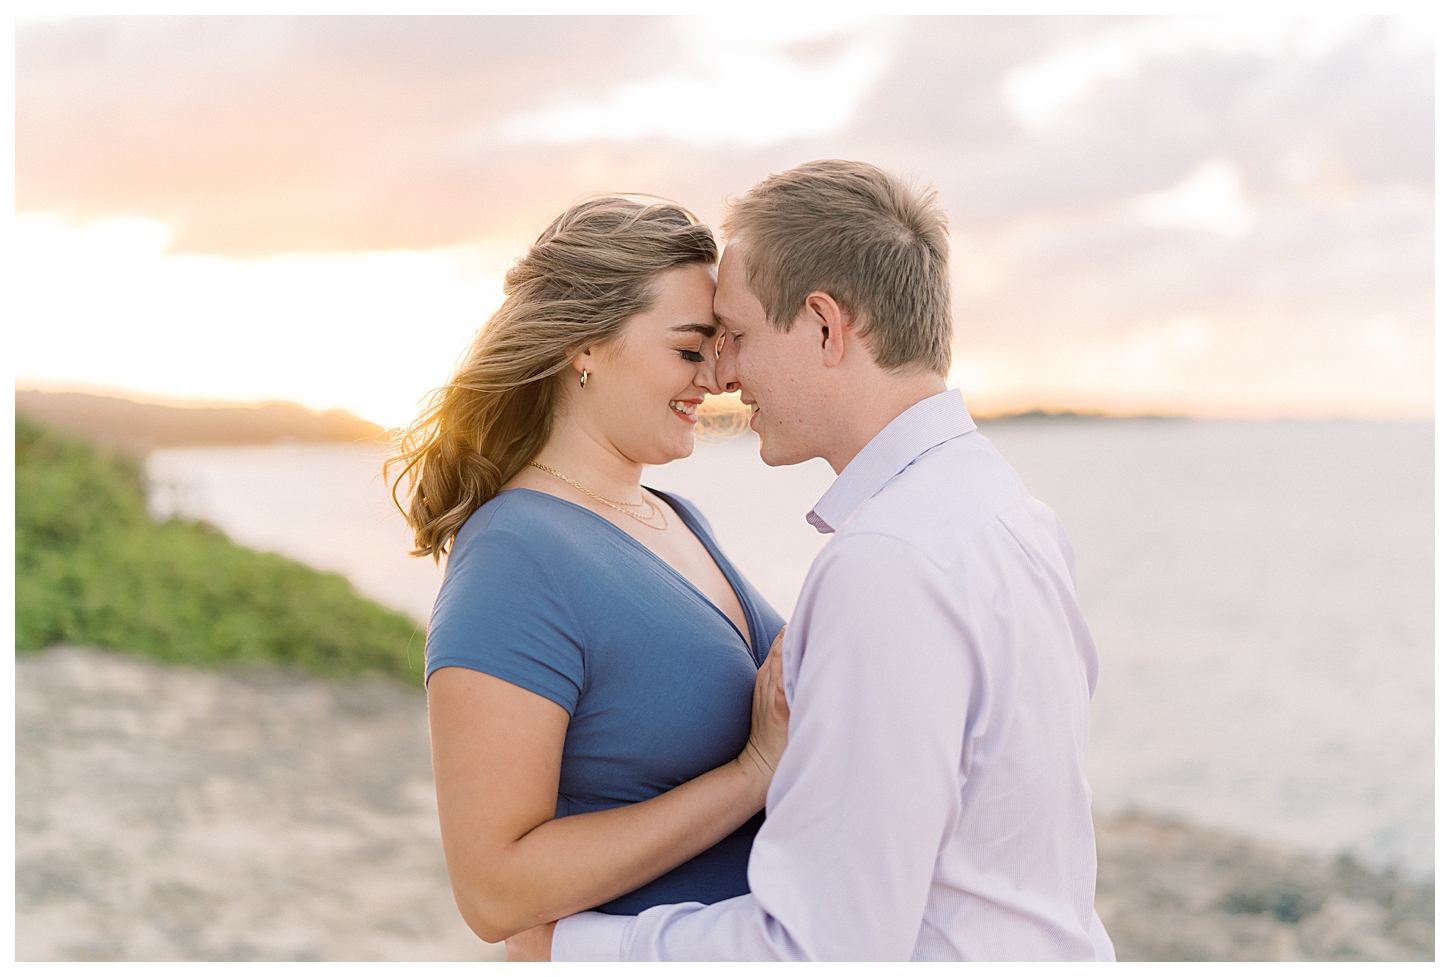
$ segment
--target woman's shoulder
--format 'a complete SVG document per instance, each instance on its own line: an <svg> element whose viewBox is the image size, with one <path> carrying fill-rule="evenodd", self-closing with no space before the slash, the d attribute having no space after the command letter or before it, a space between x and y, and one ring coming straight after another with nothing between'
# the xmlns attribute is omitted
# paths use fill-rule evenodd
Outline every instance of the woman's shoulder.
<svg viewBox="0 0 1450 977"><path fill-rule="evenodd" d="M572 505L547 494L527 489L510 489L496 495L472 514L460 529L451 548L452 554L481 546L490 547L505 545L512 541L526 541L538 547L566 542L572 536L570 525L576 518Z"/></svg>
<svg viewBox="0 0 1450 977"><path fill-rule="evenodd" d="M497 495L471 514L450 546L445 572L434 607L431 626L436 632L461 623L465 632L476 631L483 617L493 621L567 616L566 608L577 588L574 575L565 571L576 564L579 547L569 543L570 531L558 523L571 517L566 505L550 507L547 496L516 490Z"/></svg>
<svg viewBox="0 0 1450 977"><path fill-rule="evenodd" d="M559 568L576 565L590 547L588 527L575 524L567 503L539 493L515 490L499 494L475 511L463 525L449 547L441 594L488 592L513 595L542 588L556 591L571 575L559 573Z"/></svg>
<svg viewBox="0 0 1450 977"><path fill-rule="evenodd" d="M513 491L496 496L472 514L461 528L450 549L447 568L432 611L426 646L428 674L443 666L458 666L486 673L555 701L571 714L583 687L583 637L574 608L579 589L572 574L560 570L571 566L559 543L567 534L556 524L569 513L559 512L525 492Z"/></svg>

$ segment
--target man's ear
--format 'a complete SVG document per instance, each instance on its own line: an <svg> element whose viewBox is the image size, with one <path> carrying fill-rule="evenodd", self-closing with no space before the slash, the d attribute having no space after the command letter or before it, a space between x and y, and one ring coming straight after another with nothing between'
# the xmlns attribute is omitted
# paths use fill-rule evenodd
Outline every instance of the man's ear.
<svg viewBox="0 0 1450 977"><path fill-rule="evenodd" d="M850 325L850 317L837 301L828 293L817 291L809 294L805 300L805 310L808 316L810 326L818 331L823 365L833 367L841 363L845 350L845 331Z"/></svg>

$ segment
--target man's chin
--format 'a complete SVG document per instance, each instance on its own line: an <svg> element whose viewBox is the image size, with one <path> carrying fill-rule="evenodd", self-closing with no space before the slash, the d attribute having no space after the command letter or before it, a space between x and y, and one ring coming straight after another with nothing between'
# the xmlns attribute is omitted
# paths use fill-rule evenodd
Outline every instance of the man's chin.
<svg viewBox="0 0 1450 977"><path fill-rule="evenodd" d="M772 467L778 467L796 464L807 459L797 457L787 452L780 450L779 446L771 444L767 438L761 436L760 443L760 456L765 465Z"/></svg>

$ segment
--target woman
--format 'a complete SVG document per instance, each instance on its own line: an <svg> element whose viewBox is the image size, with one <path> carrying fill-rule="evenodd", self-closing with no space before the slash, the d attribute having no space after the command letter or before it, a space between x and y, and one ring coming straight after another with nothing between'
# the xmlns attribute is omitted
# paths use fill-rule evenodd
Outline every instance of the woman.
<svg viewBox="0 0 1450 977"><path fill-rule="evenodd" d="M696 407L713 391L717 328L712 309L716 247L710 230L673 205L608 197L581 202L554 221L505 278L505 302L481 330L453 378L401 440L394 464L410 482L406 514L420 555L450 556L429 627L426 681L442 840L456 902L472 930L491 943L584 909L631 914L660 903L717 901L748 892L745 869L769 780L785 740L786 707L780 687L778 646L766 650L784 623L721 553L702 515L684 499L640 487L641 469L692 453Z"/></svg>

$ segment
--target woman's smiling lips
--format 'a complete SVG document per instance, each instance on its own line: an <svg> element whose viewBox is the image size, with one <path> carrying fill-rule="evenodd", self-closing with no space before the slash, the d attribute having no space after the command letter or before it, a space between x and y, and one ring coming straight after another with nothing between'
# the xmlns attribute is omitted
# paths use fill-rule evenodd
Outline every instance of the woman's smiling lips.
<svg viewBox="0 0 1450 977"><path fill-rule="evenodd" d="M675 400L670 402L670 407L675 414L683 420L692 424L696 423L696 409L702 403L702 399L692 399L690 400Z"/></svg>

